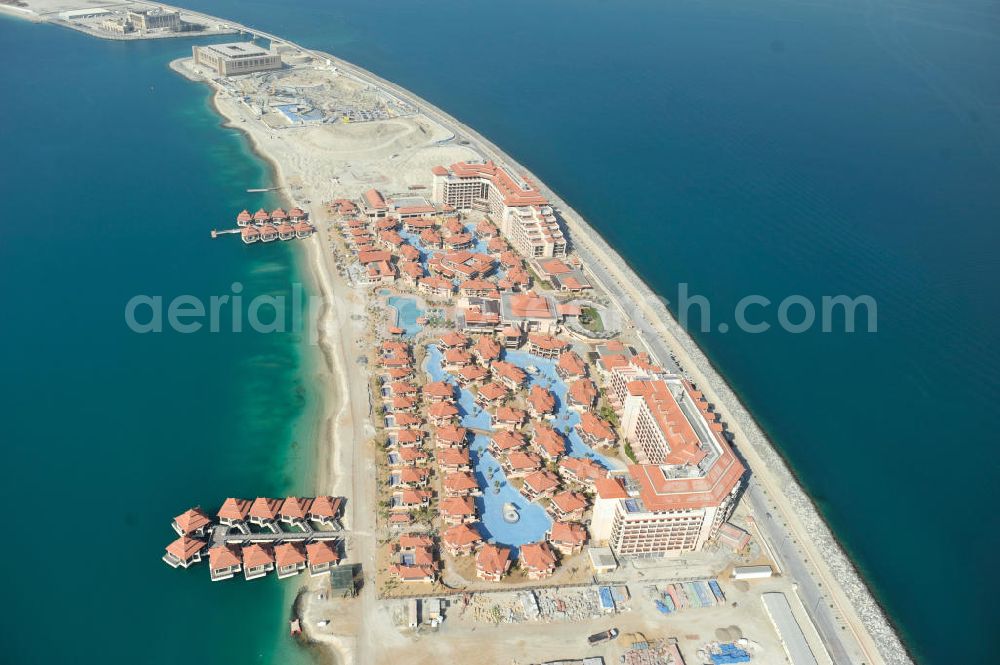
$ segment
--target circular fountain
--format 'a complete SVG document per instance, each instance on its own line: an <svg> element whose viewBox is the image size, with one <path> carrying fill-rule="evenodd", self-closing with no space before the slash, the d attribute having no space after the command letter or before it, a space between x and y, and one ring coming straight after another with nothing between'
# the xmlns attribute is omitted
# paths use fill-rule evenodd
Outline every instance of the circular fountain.
<svg viewBox="0 0 1000 665"><path fill-rule="evenodd" d="M502 516L505 521L509 523L516 523L519 521L520 517L517 507L512 503L509 502L504 504L502 511Z"/></svg>

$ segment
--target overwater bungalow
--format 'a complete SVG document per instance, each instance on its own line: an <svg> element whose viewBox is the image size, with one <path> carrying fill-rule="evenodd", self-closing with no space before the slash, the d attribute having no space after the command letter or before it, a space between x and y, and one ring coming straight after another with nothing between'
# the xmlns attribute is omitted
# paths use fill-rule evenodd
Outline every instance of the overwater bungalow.
<svg viewBox="0 0 1000 665"><path fill-rule="evenodd" d="M246 208L237 215L236 219L238 227L245 227L252 223L253 217Z"/></svg>
<svg viewBox="0 0 1000 665"><path fill-rule="evenodd" d="M311 507L313 500L312 498L303 498L291 496L286 498L283 502L279 511L278 516L280 521L289 524L304 521Z"/></svg>
<svg viewBox="0 0 1000 665"><path fill-rule="evenodd" d="M493 544L487 544L480 549L476 557L476 574L479 579L492 582L500 582L502 578L509 570L512 562L510 555L511 550L507 547L503 547Z"/></svg>
<svg viewBox="0 0 1000 665"><path fill-rule="evenodd" d="M339 553L334 545L326 541L314 541L306 545L306 549L309 572L311 576L316 576L329 573L332 568L339 563L340 557Z"/></svg>
<svg viewBox="0 0 1000 665"><path fill-rule="evenodd" d="M294 227L296 237L302 239L310 237L315 230L313 226L305 222L295 222Z"/></svg>
<svg viewBox="0 0 1000 665"><path fill-rule="evenodd" d="M249 513L249 520L251 524L262 526L268 526L274 523L278 519L278 515L283 500L263 497L257 497L252 504Z"/></svg>
<svg viewBox="0 0 1000 665"><path fill-rule="evenodd" d="M278 237L278 231L276 227L270 224L265 224L260 225L260 239L264 242L270 242L276 240Z"/></svg>
<svg viewBox="0 0 1000 665"><path fill-rule="evenodd" d="M284 222L288 220L288 214L280 207L271 212L271 220L276 224Z"/></svg>
<svg viewBox="0 0 1000 665"><path fill-rule="evenodd" d="M162 560L174 568L180 567L187 568L192 564L200 562L203 553L207 546L205 541L186 535L182 535L166 547L166 552Z"/></svg>
<svg viewBox="0 0 1000 665"><path fill-rule="evenodd" d="M218 511L217 516L221 524L228 526L233 526L245 522L249 515L251 504L249 500L231 497L226 499Z"/></svg>
<svg viewBox="0 0 1000 665"><path fill-rule="evenodd" d="M283 241L291 240L295 238L295 229L293 225L286 222L277 225L278 238Z"/></svg>
<svg viewBox="0 0 1000 665"><path fill-rule="evenodd" d="M302 209L297 207L293 207L289 212L289 217L291 221L296 222L307 221L308 215Z"/></svg>
<svg viewBox="0 0 1000 665"><path fill-rule="evenodd" d="M328 528L337 528L341 509L344 501L341 497L323 496L317 496L313 501L308 511L307 516L309 520L320 524Z"/></svg>
<svg viewBox="0 0 1000 665"><path fill-rule="evenodd" d="M268 572L273 571L275 562L273 552L270 546L256 543L253 543L242 547L242 563L245 580L250 580L259 578L265 576Z"/></svg>
<svg viewBox="0 0 1000 665"><path fill-rule="evenodd" d="M227 545L218 545L209 549L210 577L212 581L219 581L229 579L233 577L241 571L242 567L242 561L240 552L236 547Z"/></svg>
<svg viewBox="0 0 1000 665"><path fill-rule="evenodd" d="M172 523L172 527L179 535L200 536L204 536L207 528L210 524L210 520L200 507L194 507L175 517Z"/></svg>
<svg viewBox="0 0 1000 665"><path fill-rule="evenodd" d="M255 227L251 226L247 226L241 229L241 239L246 244L251 244L260 241L260 231Z"/></svg>
<svg viewBox="0 0 1000 665"><path fill-rule="evenodd" d="M270 219L270 215L265 209L261 208L253 215L253 219L256 224L262 224L267 223Z"/></svg>
<svg viewBox="0 0 1000 665"><path fill-rule="evenodd" d="M277 571L277 578L282 579L296 575L306 568L306 556L305 551L300 543L291 542L288 542L277 545L274 549L275 566Z"/></svg>

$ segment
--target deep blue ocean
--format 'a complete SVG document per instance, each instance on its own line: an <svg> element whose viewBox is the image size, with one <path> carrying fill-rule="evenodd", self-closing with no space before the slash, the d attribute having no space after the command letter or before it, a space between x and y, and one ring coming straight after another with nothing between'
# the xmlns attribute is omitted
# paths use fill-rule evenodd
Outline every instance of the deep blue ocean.
<svg viewBox="0 0 1000 665"><path fill-rule="evenodd" d="M988 1L869 2L512 0L502 3L378 0L347 4L312 0L191 0L188 5L336 53L414 91L482 132L536 173L591 222L655 290L676 306L679 284L711 301L713 332L692 332L781 449L922 663L990 662L998 625L992 573L999 544L992 490L999 469L992 424L1000 401L1000 261L997 257L1000 181L1000 10ZM25 55L3 73L3 197L9 228L0 245L0 270L8 299L0 343L4 351L4 426L11 480L1 490L8 502L66 506L71 536L43 549L29 575L11 580L2 635L19 662L38 662L31 654L64 648L47 638L52 606L65 607L66 652L143 653L146 663L181 659L178 639L195 651L250 654L264 662L283 646L278 589L262 585L210 585L198 575L177 575L157 560L175 511L231 493L279 492L296 483L295 426L308 418L308 377L298 340L273 335L137 337L121 327L121 304L136 292L223 293L234 278L261 292L285 289L296 273L291 251L253 252L204 234L248 198L242 189L267 178L236 133L221 129L206 104L207 92L164 69L187 44L107 44L54 28L0 21L0 42ZM756 294L777 303L788 296L870 295L879 304L876 333L717 332L742 297ZM87 530L73 519L83 505L90 516Z"/></svg>

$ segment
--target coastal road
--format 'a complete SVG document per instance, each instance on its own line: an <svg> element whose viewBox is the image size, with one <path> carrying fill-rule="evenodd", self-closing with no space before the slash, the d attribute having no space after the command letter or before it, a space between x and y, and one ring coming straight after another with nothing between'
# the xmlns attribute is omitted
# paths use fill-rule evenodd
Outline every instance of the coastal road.
<svg viewBox="0 0 1000 665"><path fill-rule="evenodd" d="M771 552L782 571L796 582L796 591L835 665L851 665L867 662L858 649L848 649L841 636L845 631L845 623L839 619L831 605L831 599L808 566L805 556L786 526L781 523L783 518L775 504L769 499L765 491L755 478L751 478L744 496L754 514L756 525L771 548Z"/></svg>

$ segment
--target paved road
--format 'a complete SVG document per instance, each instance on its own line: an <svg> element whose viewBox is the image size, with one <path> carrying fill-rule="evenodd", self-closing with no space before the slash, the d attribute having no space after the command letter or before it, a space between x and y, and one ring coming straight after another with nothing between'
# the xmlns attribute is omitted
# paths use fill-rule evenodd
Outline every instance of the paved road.
<svg viewBox="0 0 1000 665"><path fill-rule="evenodd" d="M754 515L756 524L772 548L772 552L784 575L792 577L797 584L796 591L828 650L830 656L836 665L855 665L866 660L853 643L850 653L842 637L844 624L832 608L829 596L822 588L810 569L801 550L781 522L781 516L756 480L751 478L745 497Z"/></svg>

